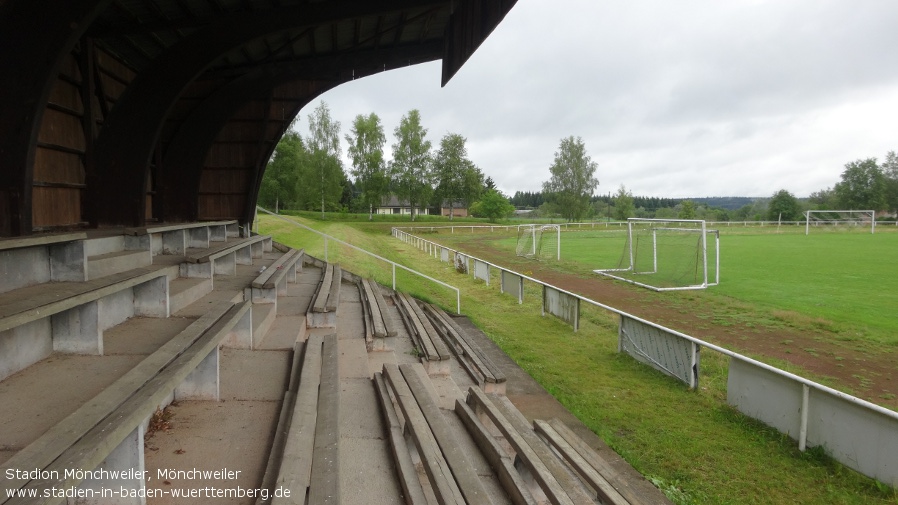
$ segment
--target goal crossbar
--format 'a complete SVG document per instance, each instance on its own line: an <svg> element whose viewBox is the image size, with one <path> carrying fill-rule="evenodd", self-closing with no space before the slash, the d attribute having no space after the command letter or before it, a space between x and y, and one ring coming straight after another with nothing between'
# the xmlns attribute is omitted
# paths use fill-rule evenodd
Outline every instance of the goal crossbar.
<svg viewBox="0 0 898 505"><path fill-rule="evenodd" d="M707 229L705 220L681 220L628 218L627 241L625 255L628 260L628 266L620 268L596 269L595 273L657 291L686 290L702 289L719 284L720 258L720 237L719 230ZM658 232L693 233L700 234L699 246L699 255L702 272L702 279L700 283L687 286L662 287L635 280L614 274L614 272L631 272L631 275L650 275L658 272L658 241L657 234ZM647 224L652 234L652 269L645 271L637 271L636 266L635 236L634 227L642 223ZM714 281L709 280L708 249L708 234L715 236L714 249L715 253L714 264ZM654 226L653 223L675 225L679 223L698 225L691 228L672 226Z"/></svg>
<svg viewBox="0 0 898 505"><path fill-rule="evenodd" d="M805 212L806 222L806 236L810 231L812 221L815 223L831 223L834 225L841 223L856 224L865 224L869 221L871 235L875 233L876 220L875 218L876 212L873 210L809 210ZM827 215L831 216L846 215L850 217L838 219L827 219L811 218L815 214L823 216ZM859 218L853 218L849 216L859 215Z"/></svg>

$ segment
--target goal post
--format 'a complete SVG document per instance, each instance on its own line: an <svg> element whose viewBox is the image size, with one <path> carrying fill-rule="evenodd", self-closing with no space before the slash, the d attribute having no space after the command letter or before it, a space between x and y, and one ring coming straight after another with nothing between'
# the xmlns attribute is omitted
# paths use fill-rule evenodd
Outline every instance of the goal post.
<svg viewBox="0 0 898 505"><path fill-rule="evenodd" d="M554 255L556 260L560 260L561 244L561 226L556 224L527 224L518 226L516 252L517 256L539 259L541 257L546 257L550 258Z"/></svg>
<svg viewBox="0 0 898 505"><path fill-rule="evenodd" d="M708 229L704 220L687 220L630 218L627 222L627 237L618 267L594 270L598 274L658 291L702 289L719 284L720 258L719 231Z"/></svg>
<svg viewBox="0 0 898 505"><path fill-rule="evenodd" d="M876 212L873 210L809 210L805 212L806 220L806 235L809 235L811 228L821 228L829 230L849 230L869 227L871 235L875 233L876 220L875 218Z"/></svg>

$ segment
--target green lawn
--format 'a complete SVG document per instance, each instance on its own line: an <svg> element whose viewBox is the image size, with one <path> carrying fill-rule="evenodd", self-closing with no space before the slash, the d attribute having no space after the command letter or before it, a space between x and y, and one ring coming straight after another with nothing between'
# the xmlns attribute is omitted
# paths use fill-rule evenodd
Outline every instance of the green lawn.
<svg viewBox="0 0 898 505"><path fill-rule="evenodd" d="M640 472L657 484L676 504L843 504L898 503L895 491L830 461L819 451L799 452L794 441L744 416L726 405L726 359L711 352L702 356L702 381L700 390L696 392L616 351L616 320L608 313L589 307L584 312L580 331L574 334L569 326L552 317L541 317L538 297L526 297L523 305L476 280L389 236L389 223L343 223L303 221L330 234L462 288L462 310L515 361ZM282 242L320 256L324 246L318 238L265 215L261 230ZM390 270L379 261L341 251L332 245L327 252L355 273L388 279ZM752 267L725 263L721 288L729 282L748 285L744 296L756 296L764 302L764 292L739 279L753 279ZM786 251L775 240L798 243L801 237L767 236L756 238L748 235L733 243L744 243L744 251ZM441 289L412 276L401 280L399 288L426 297L436 297L444 307L453 308ZM724 255L740 250L726 238L722 247ZM583 246L584 255L597 252L595 240ZM757 261L757 271L765 271L764 261ZM565 263L559 268L575 268L577 264ZM594 269L593 260L583 259ZM395 224L407 227L408 220ZM495 235L484 240L501 239Z"/></svg>

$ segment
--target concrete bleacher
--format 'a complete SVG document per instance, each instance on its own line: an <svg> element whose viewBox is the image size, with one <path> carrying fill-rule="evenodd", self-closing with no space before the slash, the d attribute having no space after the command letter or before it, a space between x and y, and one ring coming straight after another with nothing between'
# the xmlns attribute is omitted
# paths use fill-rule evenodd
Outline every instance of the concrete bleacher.
<svg viewBox="0 0 898 505"><path fill-rule="evenodd" d="M0 297L0 349L21 348L26 356L6 365L6 353L0 351L0 404L0 477L8 470L45 470L45 475L2 480L5 488L39 491L74 487L82 492L127 489L134 497L84 499L78 503L177 503L170 490L243 489L245 493L224 503L635 503L666 503L651 485L633 491L569 428L573 416L553 406L563 419L531 424L505 395L509 368L482 346L483 339L447 313L296 250L273 244L268 236L239 237L232 222L207 224L165 225L107 233L94 237L71 234L0 246L0 253L33 247L34 251L7 256L11 262L36 257L31 279L18 281ZM66 476L64 469L148 471L111 482L107 475ZM101 277L91 278L90 257L127 258ZM83 266L67 269L66 279L54 279L52 264L60 258L77 258ZM7 499L2 493L0 503L66 503L65 497ZM225 478L176 473L196 470L232 470ZM261 496L278 489L290 491L286 496ZM28 290L48 296L22 296ZM197 504L214 501L197 496Z"/></svg>

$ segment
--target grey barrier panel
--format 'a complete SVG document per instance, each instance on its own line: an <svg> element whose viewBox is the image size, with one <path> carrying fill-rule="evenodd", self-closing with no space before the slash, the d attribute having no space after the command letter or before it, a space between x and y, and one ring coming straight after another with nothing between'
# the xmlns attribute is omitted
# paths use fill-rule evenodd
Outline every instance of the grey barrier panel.
<svg viewBox="0 0 898 505"><path fill-rule="evenodd" d="M772 372L736 358L731 358L728 371L727 392L727 402L748 416L761 421L797 440L800 432L803 389L802 384L782 375Z"/></svg>
<svg viewBox="0 0 898 505"><path fill-rule="evenodd" d="M503 293L507 293L517 298L519 303L522 303L524 287L523 288L524 278L509 271L502 270L500 275L501 279L501 290Z"/></svg>
<svg viewBox="0 0 898 505"><path fill-rule="evenodd" d="M469 271L468 258L464 255L456 251L455 258L455 269L462 273L468 273Z"/></svg>
<svg viewBox="0 0 898 505"><path fill-rule="evenodd" d="M449 262L449 249L445 248L441 248L440 258L442 262Z"/></svg>
<svg viewBox="0 0 898 505"><path fill-rule="evenodd" d="M579 328L580 299L543 284L543 312L551 314L567 322L573 326L576 332Z"/></svg>
<svg viewBox="0 0 898 505"><path fill-rule="evenodd" d="M807 445L812 446L823 446L829 455L843 464L875 479L894 486L898 481L898 422L895 418L846 400L821 390L811 389L809 399Z"/></svg>
<svg viewBox="0 0 898 505"><path fill-rule="evenodd" d="M688 340L679 337L656 327L622 315L619 331L619 350L632 356L637 360L686 383L692 389L697 388L700 362L699 356L700 346Z"/></svg>
<svg viewBox="0 0 898 505"><path fill-rule="evenodd" d="M475 259L474 262L474 277L485 281L488 286L490 282L489 264Z"/></svg>

